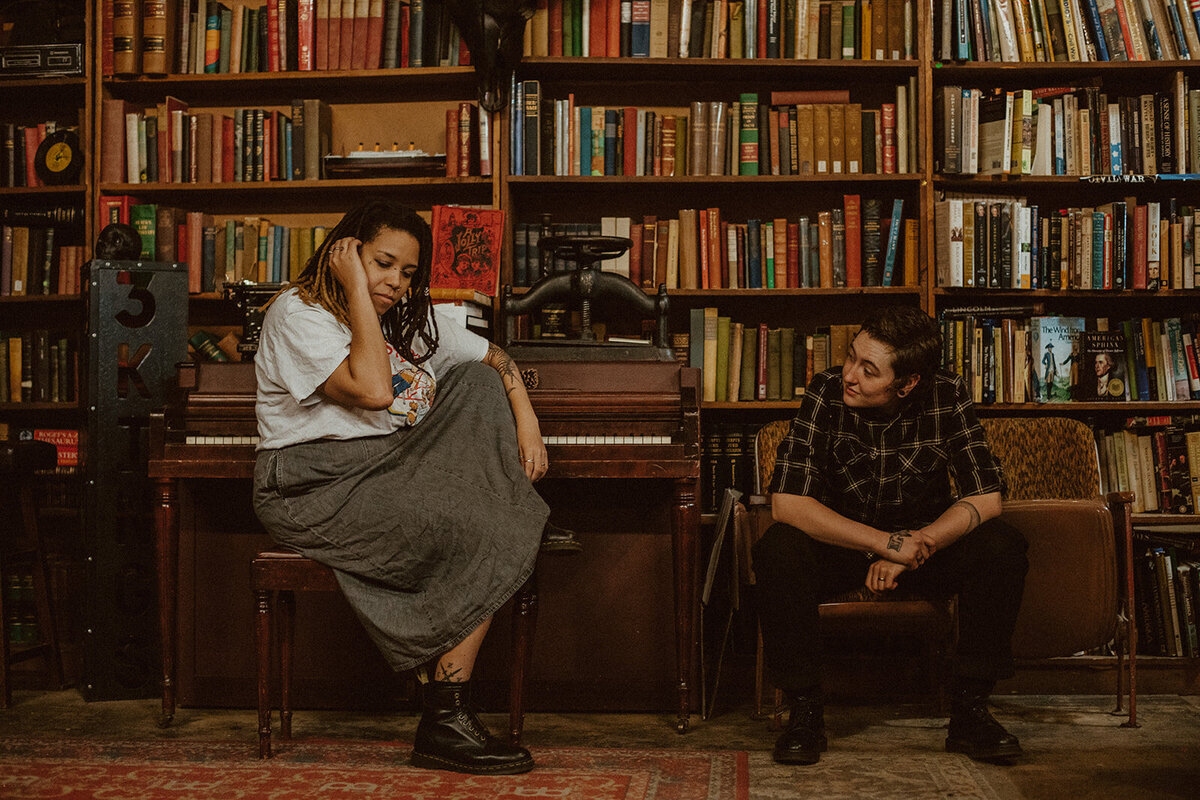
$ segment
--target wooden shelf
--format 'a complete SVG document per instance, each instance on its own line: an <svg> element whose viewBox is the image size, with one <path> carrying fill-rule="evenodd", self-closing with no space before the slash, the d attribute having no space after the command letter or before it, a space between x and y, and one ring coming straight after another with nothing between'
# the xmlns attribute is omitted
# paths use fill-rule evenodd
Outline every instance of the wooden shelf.
<svg viewBox="0 0 1200 800"><path fill-rule="evenodd" d="M984 295L989 298L1017 299L1022 298L1075 298L1104 300L1149 299L1157 298L1168 299L1185 297L1192 298L1200 298L1200 289L1173 289L1151 290L1127 289L1122 290L1052 289L1018 289L959 287L939 287L934 290L935 296L948 297L970 296L974 299L980 299Z"/></svg>
<svg viewBox="0 0 1200 800"><path fill-rule="evenodd" d="M45 185L30 187L0 187L0 199L7 196L50 195L48 196L61 195L83 194L88 188L83 185L60 185L54 186Z"/></svg>
<svg viewBox="0 0 1200 800"><path fill-rule="evenodd" d="M1200 401L1187 401L1169 402L1147 401L1085 402L1073 402L1055 403L1026 403L1020 404L1008 403L976 404L975 409L978 414L987 415L993 414L1068 415L1082 412L1140 416L1151 415L1200 412Z"/></svg>
<svg viewBox="0 0 1200 800"><path fill-rule="evenodd" d="M799 407L801 401L797 399L788 401L772 401L768 400L762 401L740 401L734 402L724 401L720 402L714 401L701 401L701 409L720 410L794 410Z"/></svg>
<svg viewBox="0 0 1200 800"><path fill-rule="evenodd" d="M45 412L49 411L56 412L78 412L81 408L78 402L9 402L0 404L0 412Z"/></svg>
<svg viewBox="0 0 1200 800"><path fill-rule="evenodd" d="M921 62L914 59L902 60L762 59L663 58L526 57L520 63L519 72L522 77L541 79L549 77L566 80L602 80L613 83L627 81L645 83L648 74L653 74L656 82L682 80L690 82L739 80L745 82L748 75L762 81L813 76L823 80L836 79L883 80L887 76L909 76L919 72Z"/></svg>
<svg viewBox="0 0 1200 800"><path fill-rule="evenodd" d="M1200 525L1200 514L1172 514L1145 512L1131 514L1134 525L1153 526L1186 525Z"/></svg>
<svg viewBox="0 0 1200 800"><path fill-rule="evenodd" d="M52 295L18 295L0 296L0 305L5 305L7 304L16 305L55 303L66 303L77 302L82 299L80 295L64 295L54 294Z"/></svg>
<svg viewBox="0 0 1200 800"><path fill-rule="evenodd" d="M866 174L772 175L746 176L737 175L681 176L547 176L536 175L508 176L505 181L515 188L527 185L543 187L547 185L642 185L651 184L684 185L691 184L708 185L712 184L729 185L751 190L762 184L797 183L836 184L875 183L918 183L923 178L919 173L899 174Z"/></svg>
<svg viewBox="0 0 1200 800"><path fill-rule="evenodd" d="M159 99L168 94L181 95L187 102L210 102L217 105L239 104L276 105L290 102L293 96L316 97L338 103L361 102L406 102L455 96L463 100L474 100L476 79L473 67L412 68L368 70L258 72L251 73L120 77L105 78L103 88L116 96L144 102Z"/></svg>
<svg viewBox="0 0 1200 800"><path fill-rule="evenodd" d="M934 61L932 73L935 83L978 80L991 75L1041 77L1038 79L1052 79L1061 75L1079 76L1100 73L1122 74L1131 77L1141 78L1147 75L1168 75L1178 70L1193 71L1200 69L1200 62L1183 60L1167 61L1124 61L1058 62L946 62Z"/></svg>
<svg viewBox="0 0 1200 800"><path fill-rule="evenodd" d="M88 78L84 76L39 76L37 77L13 78L0 79L0 93L9 92L34 90L45 91L83 91L88 83Z"/></svg>
<svg viewBox="0 0 1200 800"><path fill-rule="evenodd" d="M297 192L316 193L337 191L341 195L343 190L352 188L375 189L396 189L410 187L430 188L467 187L491 187L492 179L488 177L457 177L423 176L403 178L341 179L277 181L259 181L224 183L104 183L99 186L101 194L176 195L209 195L215 192L225 194L230 192L266 195Z"/></svg>
<svg viewBox="0 0 1200 800"><path fill-rule="evenodd" d="M674 297L690 297L711 298L716 297L739 298L760 298L790 296L819 296L824 297L878 295L897 295L918 297L923 290L918 286L901 286L897 287L809 288L778 288L774 289L756 288L718 289L668 289L668 295Z"/></svg>

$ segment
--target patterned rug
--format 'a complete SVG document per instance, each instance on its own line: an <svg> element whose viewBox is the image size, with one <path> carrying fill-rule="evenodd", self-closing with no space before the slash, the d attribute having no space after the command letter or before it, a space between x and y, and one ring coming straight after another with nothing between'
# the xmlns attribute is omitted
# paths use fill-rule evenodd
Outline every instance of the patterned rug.
<svg viewBox="0 0 1200 800"><path fill-rule="evenodd" d="M408 767L409 745L393 742L305 740L281 744L275 757L265 762L257 760L254 742L176 740L141 742L128 741L0 739L0 798L15 800L26 798L173 800L310 800L322 798L386 798L390 800L514 800L536 796L568 800L748 800L747 754L743 751L654 750L569 748L537 748L537 769L519 776L473 776Z"/></svg>

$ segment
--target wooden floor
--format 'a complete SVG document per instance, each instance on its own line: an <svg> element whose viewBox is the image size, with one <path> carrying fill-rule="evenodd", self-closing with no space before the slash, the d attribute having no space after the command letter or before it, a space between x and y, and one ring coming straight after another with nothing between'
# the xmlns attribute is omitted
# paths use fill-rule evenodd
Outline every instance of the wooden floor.
<svg viewBox="0 0 1200 800"><path fill-rule="evenodd" d="M817 767L782 767L772 763L769 754L774 735L748 706L733 708L708 721L699 721L682 737L671 729L672 714L533 713L526 718L527 743L536 757L538 746L638 747L747 750L752 800L799 797L846 798L1112 798L1116 800L1200 797L1200 698L1150 694L1139 699L1140 729L1119 728L1121 718L1113 716L1110 696L1003 695L996 698L996 716L1020 738L1028 754L1012 765L981 764L943 752L944 722L926 705L833 703L826 712L831 747ZM248 758L254 754L256 719L252 710L180 709L173 726L165 731L155 726L157 703L151 700L85 703L74 690L55 692L18 691L13 708L0 712L0 739L50 736L145 741L166 737L245 741ZM300 712L294 717L296 737L411 740L417 719L409 713ZM503 715L484 715L494 730L503 729Z"/></svg>

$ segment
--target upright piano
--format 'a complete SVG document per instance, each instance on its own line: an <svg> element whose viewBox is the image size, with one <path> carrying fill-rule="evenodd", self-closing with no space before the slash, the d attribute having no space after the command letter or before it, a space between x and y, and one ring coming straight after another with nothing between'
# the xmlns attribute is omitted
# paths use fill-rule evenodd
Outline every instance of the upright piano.
<svg viewBox="0 0 1200 800"><path fill-rule="evenodd" d="M699 372L668 360L629 361L621 360L564 361L514 346L514 360L521 369L547 444L550 463L548 478L634 478L670 481L679 722L681 732L688 725L690 682L694 660L699 517L696 492L699 476ZM162 724L170 723L176 704L176 619L180 480L199 478L252 479L255 455L255 377L252 363L200 363L180 364L172 399L162 413L151 415L149 473L156 485L156 521L163 679ZM608 351L596 355L618 357L620 352Z"/></svg>

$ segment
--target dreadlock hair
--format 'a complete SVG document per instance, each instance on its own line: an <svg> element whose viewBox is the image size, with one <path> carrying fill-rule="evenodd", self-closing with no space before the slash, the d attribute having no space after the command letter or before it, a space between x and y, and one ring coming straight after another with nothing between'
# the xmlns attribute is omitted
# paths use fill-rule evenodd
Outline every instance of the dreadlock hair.
<svg viewBox="0 0 1200 800"><path fill-rule="evenodd" d="M364 243L370 242L385 230L403 231L414 237L419 245L418 264L406 296L381 316L380 321L385 339L402 355L412 363L419 364L433 355L437 348L438 336L436 322L430 313L431 301L429 292L432 256L432 236L429 224L409 207L381 199L371 199L349 211L329 232L290 287L295 287L304 302L325 308L344 324L349 324L347 299L331 268L330 259L332 245L343 238L352 237ZM418 358L413 351L413 340L419 336L425 347L426 353Z"/></svg>

